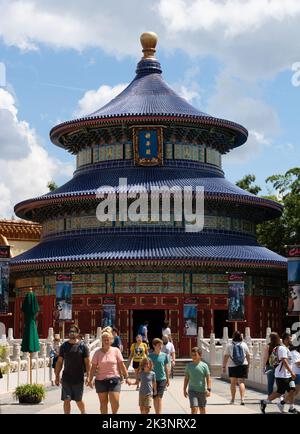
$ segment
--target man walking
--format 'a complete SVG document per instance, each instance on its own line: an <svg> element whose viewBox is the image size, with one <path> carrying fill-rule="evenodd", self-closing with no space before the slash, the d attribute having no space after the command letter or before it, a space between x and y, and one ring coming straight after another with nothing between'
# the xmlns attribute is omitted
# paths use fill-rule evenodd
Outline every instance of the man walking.
<svg viewBox="0 0 300 434"><path fill-rule="evenodd" d="M71 400L75 401L82 415L85 413L85 406L82 400L84 385L84 374L85 370L89 379L90 368L89 349L79 338L79 329L76 325L72 325L69 332L69 340L61 345L58 358L55 369L56 376L55 383L58 387L60 383L60 373L64 364L64 367L61 383L62 385L62 391L61 398L64 403L64 414L70 414L71 410Z"/></svg>
<svg viewBox="0 0 300 434"><path fill-rule="evenodd" d="M169 361L168 359L169 367L169 373L172 378L173 378L173 370L175 366L176 361L175 363L176 356L175 349L173 344L170 340L170 337L166 335L165 334L162 338L163 343L162 352L166 353L168 355Z"/></svg>
<svg viewBox="0 0 300 434"><path fill-rule="evenodd" d="M138 335L141 335L142 337L142 342L146 343L148 346L149 341L148 340L148 327L149 323L148 321L144 321L143 324L141 324L138 330Z"/></svg>
<svg viewBox="0 0 300 434"><path fill-rule="evenodd" d="M278 403L277 405L281 413L285 412L284 411L284 404L288 402L291 404L291 411L289 410L290 413L296 413L293 409L292 405L294 401L295 384L294 379L295 381L296 376L292 369L291 364L291 354L289 350L289 346L291 345L292 336L288 333L284 333L282 337L282 343L283 344L273 349L276 360L275 377L277 388L277 392L274 392L269 395L267 400L261 400L260 405L261 411L264 415L267 404L271 403L274 399L278 398L282 395L286 395L285 399Z"/></svg>

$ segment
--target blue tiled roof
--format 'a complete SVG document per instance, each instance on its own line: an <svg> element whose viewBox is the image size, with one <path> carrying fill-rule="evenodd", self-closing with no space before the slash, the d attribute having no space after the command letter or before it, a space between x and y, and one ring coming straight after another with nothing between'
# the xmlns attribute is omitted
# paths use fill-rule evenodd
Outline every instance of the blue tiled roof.
<svg viewBox="0 0 300 434"><path fill-rule="evenodd" d="M184 99L175 93L166 83L162 78L160 65L157 61L143 60L139 63L137 70L137 74L135 78L124 91L107 104L98 110L84 118L110 116L118 116L132 114L142 114L147 115L151 114L200 116L209 117L211 116L198 110L191 105Z"/></svg>
<svg viewBox="0 0 300 434"><path fill-rule="evenodd" d="M128 188L143 186L149 191L152 185L158 187L165 186L169 187L178 186L182 188L188 186L192 186L194 190L198 186L203 186L206 195L218 195L226 198L230 197L232 201L247 200L265 208L269 210L271 219L281 214L282 210L280 205L272 201L258 197L246 191L231 183L222 176L213 172L202 170L181 168L155 167L132 167L126 168L112 168L103 170L97 169L86 172L79 172L68 182L54 191L42 196L22 202L16 205L15 211L18 216L23 217L23 210L20 214L18 209L23 208L26 203L30 204L34 202L46 199L57 199L69 196L95 195L98 188L102 186L107 186L118 187L120 178L127 178Z"/></svg>
<svg viewBox="0 0 300 434"><path fill-rule="evenodd" d="M222 119L216 118L195 108L170 88L162 78L160 65L157 60L143 59L138 64L136 76L126 89L105 105L94 112L77 119L65 122L56 126L51 130L50 135L52 141L59 146L64 147L63 142L60 142L60 136L75 125L77 129L87 121L98 120L105 120L117 118L127 118L143 116L158 117L168 117L181 118L195 120L200 123L221 126L230 130L234 130L237 135L235 143L231 142L231 147L239 146L247 140L248 133L246 129L239 124Z"/></svg>
<svg viewBox="0 0 300 434"><path fill-rule="evenodd" d="M219 261L223 260L262 263L260 262L282 265L286 264L286 259L264 247L259 246L253 237L219 233L212 234L203 232L198 233L164 234L155 235L143 233L131 235L126 234L101 234L69 236L42 242L36 246L11 260L11 265L46 262L87 260L111 260L132 259L139 260L144 259L148 260L153 259L186 259L204 261Z"/></svg>
<svg viewBox="0 0 300 434"><path fill-rule="evenodd" d="M129 168L113 168L102 170L96 170L85 173L79 173L64 185L60 187L52 194L46 194L49 196L65 193L80 192L95 192L101 185L119 186L119 178L127 178L128 186L144 186L148 191L153 186L166 186L171 187L177 185L182 188L185 186L204 186L205 191L210 192L232 194L255 197L254 195L232 184L223 177L202 170L181 168L151 167L139 168L131 167Z"/></svg>

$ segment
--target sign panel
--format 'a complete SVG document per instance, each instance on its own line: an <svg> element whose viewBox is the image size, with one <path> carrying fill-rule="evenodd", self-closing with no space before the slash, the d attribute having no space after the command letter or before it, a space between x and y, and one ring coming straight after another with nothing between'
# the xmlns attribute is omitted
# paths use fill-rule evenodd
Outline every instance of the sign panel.
<svg viewBox="0 0 300 434"><path fill-rule="evenodd" d="M57 273L56 276L56 303L55 316L55 320L59 321L72 320L72 274L68 273L69 274L63 273Z"/></svg>
<svg viewBox="0 0 300 434"><path fill-rule="evenodd" d="M244 273L236 273L232 272L234 273L229 273L228 278L228 321L245 321L245 302Z"/></svg>
<svg viewBox="0 0 300 434"><path fill-rule="evenodd" d="M295 246L290 246L288 249L288 284L289 290L288 311L288 315L295 316L300 314L300 244Z"/></svg>
<svg viewBox="0 0 300 434"><path fill-rule="evenodd" d="M163 138L162 127L146 127L133 127L133 134L134 154L135 164L138 165L150 166L157 165L162 165L162 156Z"/></svg>
<svg viewBox="0 0 300 434"><path fill-rule="evenodd" d="M187 336L196 336L197 334L197 305L195 304L184 304L184 334Z"/></svg>

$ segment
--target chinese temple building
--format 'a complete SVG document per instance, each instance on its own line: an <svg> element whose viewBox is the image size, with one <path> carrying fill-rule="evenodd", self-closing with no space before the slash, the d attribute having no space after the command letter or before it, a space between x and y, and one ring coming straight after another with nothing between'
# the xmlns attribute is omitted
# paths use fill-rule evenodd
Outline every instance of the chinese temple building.
<svg viewBox="0 0 300 434"><path fill-rule="evenodd" d="M11 271L14 277L16 292L15 327L16 335L20 334L22 324L20 308L26 288L32 286L37 296L41 310L38 323L40 336L46 335L49 327L54 325L53 316L55 305L55 273L73 272L73 318L83 333L95 334L97 326L102 324L107 305L114 308L115 320L126 352L142 321L149 320L149 337L161 336L163 320L169 320L173 338L179 356L185 357L196 343L196 337L186 331L188 317L184 316L184 305L196 305L197 326L203 326L206 337L213 331L221 337L222 327L227 326L228 292L228 272L240 271L245 273L245 308L246 322L241 327L249 326L254 337L264 336L267 325L278 331L282 325L282 296L286 279L286 259L258 244L255 233L256 224L281 216L282 208L278 203L250 194L226 180L222 168L222 155L246 142L248 133L245 128L233 122L213 117L196 109L172 90L163 79L161 65L155 57L156 35L150 32L142 34L143 57L137 65L136 76L126 89L106 105L90 115L55 126L50 133L51 142L77 156L77 167L71 180L51 193L21 202L15 206L16 215L23 219L34 221L42 225L42 237L39 244L11 260ZM102 186L118 187L121 178L127 178L128 188L133 189L143 186L148 192L153 187L191 186L194 192L197 186L204 186L204 229L198 232L186 232L186 221L177 221L171 213L171 221L123 221L117 218L113 221L100 222L95 215L99 200L96 196L97 189Z"/></svg>
<svg viewBox="0 0 300 434"><path fill-rule="evenodd" d="M22 220L2 219L0 221L0 246L10 246L10 256L14 257L30 249L39 243L41 236L41 225L37 223ZM13 316L0 316L0 329L1 331L1 322L5 328L13 327ZM9 312L14 313L14 305L15 299L11 290L9 301ZM0 336L2 336L3 332Z"/></svg>

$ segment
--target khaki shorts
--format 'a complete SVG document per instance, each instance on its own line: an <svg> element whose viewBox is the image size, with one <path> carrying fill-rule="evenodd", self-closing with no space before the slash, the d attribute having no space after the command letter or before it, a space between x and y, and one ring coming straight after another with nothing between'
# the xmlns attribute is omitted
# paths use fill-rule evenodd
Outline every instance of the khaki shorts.
<svg viewBox="0 0 300 434"><path fill-rule="evenodd" d="M152 396L150 395L139 395L139 406L142 407L151 407L152 405Z"/></svg>

